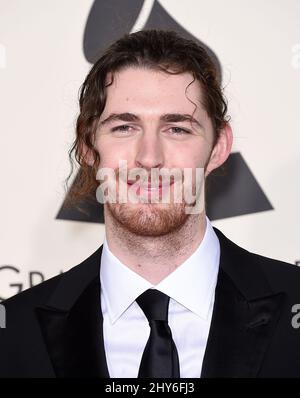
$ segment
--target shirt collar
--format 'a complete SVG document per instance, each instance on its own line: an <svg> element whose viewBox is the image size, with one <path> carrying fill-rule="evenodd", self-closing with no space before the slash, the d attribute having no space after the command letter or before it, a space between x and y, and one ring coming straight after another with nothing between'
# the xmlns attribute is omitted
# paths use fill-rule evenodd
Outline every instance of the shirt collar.
<svg viewBox="0 0 300 398"><path fill-rule="evenodd" d="M220 252L220 246L219 241L207 216L206 219L206 228L204 236L200 244L191 256L186 260L174 271L155 286L124 265L110 250L105 235L104 238L100 271L101 286L111 321L113 324L135 300L141 294L148 289L154 287L164 293L202 318L207 319L215 288L219 266Z"/></svg>

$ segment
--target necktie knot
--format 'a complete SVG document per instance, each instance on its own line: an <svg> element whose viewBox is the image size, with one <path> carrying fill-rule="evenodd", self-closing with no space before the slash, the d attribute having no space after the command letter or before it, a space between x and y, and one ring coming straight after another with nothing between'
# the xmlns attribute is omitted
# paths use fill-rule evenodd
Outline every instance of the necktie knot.
<svg viewBox="0 0 300 398"><path fill-rule="evenodd" d="M170 297L163 293L155 289L148 289L136 299L137 302L143 311L149 322L154 320L161 321L168 321L168 309Z"/></svg>

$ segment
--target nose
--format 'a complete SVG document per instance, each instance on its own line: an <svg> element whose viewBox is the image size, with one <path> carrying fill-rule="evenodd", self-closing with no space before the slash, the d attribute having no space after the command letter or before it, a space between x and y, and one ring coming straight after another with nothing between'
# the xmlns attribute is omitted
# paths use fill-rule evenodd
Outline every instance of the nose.
<svg viewBox="0 0 300 398"><path fill-rule="evenodd" d="M154 135L148 134L144 134L141 138L138 144L138 148L135 160L136 167L140 167L146 169L150 171L151 168L159 168L163 167L164 160L163 153L163 149L158 137Z"/></svg>

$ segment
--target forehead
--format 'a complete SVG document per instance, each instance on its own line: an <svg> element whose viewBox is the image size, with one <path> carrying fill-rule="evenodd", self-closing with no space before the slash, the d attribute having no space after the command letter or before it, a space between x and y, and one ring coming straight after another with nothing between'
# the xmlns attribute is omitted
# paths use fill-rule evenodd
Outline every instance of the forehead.
<svg viewBox="0 0 300 398"><path fill-rule="evenodd" d="M198 112L204 109L201 103L202 95L200 83L189 73L171 74L160 71L144 68L130 67L114 74L113 78L113 82L107 89L107 99L105 108L103 113L110 112L127 112L134 109L135 113L178 112L193 113L196 103ZM108 81L112 78L108 75Z"/></svg>

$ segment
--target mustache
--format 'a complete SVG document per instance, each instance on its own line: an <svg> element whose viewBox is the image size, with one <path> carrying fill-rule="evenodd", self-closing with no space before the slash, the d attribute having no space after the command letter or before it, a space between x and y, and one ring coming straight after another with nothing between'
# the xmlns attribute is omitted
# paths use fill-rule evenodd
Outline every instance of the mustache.
<svg viewBox="0 0 300 398"><path fill-rule="evenodd" d="M163 171L160 169L154 169L150 172L142 168L134 168L130 170L123 171L116 167L115 172L116 179L122 182L127 183L131 185L138 182L141 184L150 185L158 184L161 185L171 185L177 182L184 182L184 173L182 169L177 168L175 173L169 170L173 170L175 169L164 169Z"/></svg>

